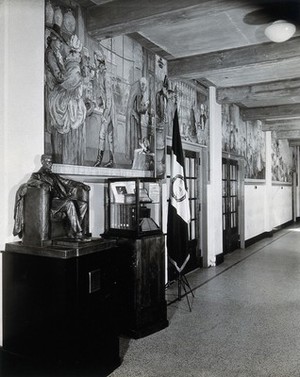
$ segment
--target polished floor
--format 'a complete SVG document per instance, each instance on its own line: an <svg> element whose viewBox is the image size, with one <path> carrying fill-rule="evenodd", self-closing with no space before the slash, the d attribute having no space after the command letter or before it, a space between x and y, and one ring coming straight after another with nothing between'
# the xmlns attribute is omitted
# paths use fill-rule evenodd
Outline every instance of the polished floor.
<svg viewBox="0 0 300 377"><path fill-rule="evenodd" d="M189 281L194 291L195 298L191 297L192 311L189 311L186 298L167 306L170 323L169 328L142 339L129 341L124 351L122 365L112 373L110 377L260 377L300 377L300 228L294 226L277 232L271 238L265 239L244 250L237 250L227 257L222 265L193 273L189 275ZM176 288L173 292L168 292L169 302L176 296Z"/></svg>
<svg viewBox="0 0 300 377"><path fill-rule="evenodd" d="M122 364L113 371L95 366L88 368L77 368L76 363L68 370L61 371L52 369L49 365L37 365L2 352L0 356L0 377L48 376L149 377L258 377L262 376L275 377L300 377L300 226L297 224L274 233L273 238L267 238L243 250L237 250L225 257L225 262L218 266L195 271L187 276L195 297L188 295L191 306L190 312L186 296L177 302L177 285L173 285L167 291L169 327L152 335L138 340L120 338Z"/></svg>

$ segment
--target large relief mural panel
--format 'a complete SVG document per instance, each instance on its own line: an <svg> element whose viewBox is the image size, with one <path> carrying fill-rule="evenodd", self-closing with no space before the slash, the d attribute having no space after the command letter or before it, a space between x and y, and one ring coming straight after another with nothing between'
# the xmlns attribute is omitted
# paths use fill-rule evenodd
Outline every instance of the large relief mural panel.
<svg viewBox="0 0 300 377"><path fill-rule="evenodd" d="M186 82L178 81L173 81L172 84L173 89L178 108L178 112L180 131L182 139L187 141L205 146L208 146L209 134L209 121L208 98L208 93L203 87L203 90L198 89L194 86ZM168 135L172 137L172 121L168 130Z"/></svg>
<svg viewBox="0 0 300 377"><path fill-rule="evenodd" d="M237 157L243 157L245 160L245 178L254 179L265 179L266 154L265 145L265 134L262 130L262 125L260 121L248 122L244 122L240 117L239 107L234 104L224 104L222 107L222 150L225 152L231 153Z"/></svg>
<svg viewBox="0 0 300 377"><path fill-rule="evenodd" d="M295 148L291 148L287 140L277 139L275 131L272 131L272 155L271 153L272 161L272 180L280 182L287 182L292 183L293 176L293 172L296 171L296 165L295 167L296 157Z"/></svg>
<svg viewBox="0 0 300 377"><path fill-rule="evenodd" d="M262 124L260 120L256 121L247 121L247 143L246 166L246 178L255 179L265 179L266 158L265 137L265 132L262 131Z"/></svg>
<svg viewBox="0 0 300 377"><path fill-rule="evenodd" d="M46 2L45 49L45 152L51 154L55 163L101 167L155 170L155 162L161 161L161 166L156 166L156 173L164 174L165 149L159 160L155 157L159 146L156 127L157 117L157 92L161 89L167 73L166 61L160 69L159 57L145 49L135 41L125 36L98 41L90 37L85 30L83 10L73 1L55 0ZM166 139L164 134L161 143Z"/></svg>
<svg viewBox="0 0 300 377"><path fill-rule="evenodd" d="M246 145L247 147L246 136L247 131L246 128L246 123L240 119L239 110L238 106L233 104L229 105L225 104L227 105L222 105L222 151L229 152L241 156L246 157Z"/></svg>

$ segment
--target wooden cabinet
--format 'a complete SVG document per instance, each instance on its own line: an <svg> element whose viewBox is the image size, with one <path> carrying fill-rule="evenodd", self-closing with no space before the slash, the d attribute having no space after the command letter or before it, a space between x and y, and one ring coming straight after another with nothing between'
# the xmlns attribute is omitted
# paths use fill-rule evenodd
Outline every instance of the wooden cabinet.
<svg viewBox="0 0 300 377"><path fill-rule="evenodd" d="M93 240L78 247L63 247L59 246L46 248L25 247L18 243L7 244L3 256L3 348L10 352L38 360L42 359L53 360L56 364L79 363L88 363L96 361L100 364L120 365L118 331L116 315L118 311L116 307L118 268L116 264L119 249L113 240Z"/></svg>
<svg viewBox="0 0 300 377"><path fill-rule="evenodd" d="M166 302L165 297L165 244L163 235L155 235L133 239L123 239L118 241L123 250L120 254L120 301L122 312L121 328L122 332L134 338L139 338L150 334L160 330L168 326Z"/></svg>

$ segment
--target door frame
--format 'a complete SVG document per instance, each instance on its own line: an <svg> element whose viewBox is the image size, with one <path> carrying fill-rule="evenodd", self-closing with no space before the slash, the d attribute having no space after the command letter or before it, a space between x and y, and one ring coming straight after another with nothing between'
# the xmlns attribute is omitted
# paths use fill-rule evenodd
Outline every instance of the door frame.
<svg viewBox="0 0 300 377"><path fill-rule="evenodd" d="M240 248L243 249L245 248L245 196L244 192L245 180L245 158L242 156L235 155L228 152L222 152L222 158L233 160L237 162L238 166L238 231L240 242ZM223 236L222 241L223 243Z"/></svg>
<svg viewBox="0 0 300 377"><path fill-rule="evenodd" d="M198 224L197 235L198 233L199 237L197 244L197 252L200 253L200 267L203 267L204 262L207 258L207 195L208 173L209 170L208 165L208 147L198 144L182 140L182 147L183 151L187 150L199 154L198 173L198 177L197 182L198 184L197 189L199 194L199 198L198 202L200 205L197 216ZM169 135L167 137L166 147L172 147L172 139Z"/></svg>

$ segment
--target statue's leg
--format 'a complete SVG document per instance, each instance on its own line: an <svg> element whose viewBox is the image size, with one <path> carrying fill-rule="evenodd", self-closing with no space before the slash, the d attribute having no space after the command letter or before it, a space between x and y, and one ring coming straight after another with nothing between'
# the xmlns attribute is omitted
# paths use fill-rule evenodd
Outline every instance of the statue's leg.
<svg viewBox="0 0 300 377"><path fill-rule="evenodd" d="M99 144L97 157L94 167L100 167L102 162L104 152L105 142L105 126L101 120L100 126L99 139Z"/></svg>
<svg viewBox="0 0 300 377"><path fill-rule="evenodd" d="M86 214L88 206L86 202L78 200L77 203L79 215L78 214L80 224L82 224L84 218Z"/></svg>
<svg viewBox="0 0 300 377"><path fill-rule="evenodd" d="M112 167L114 162L113 155L113 127L112 122L110 122L107 127L106 133L107 133L108 144L109 148L109 161L103 166L106 167Z"/></svg>
<svg viewBox="0 0 300 377"><path fill-rule="evenodd" d="M69 201L64 202L66 203L61 207L60 211L62 211L66 213L69 220L71 230L74 235L75 235L82 232L82 230L79 219L76 209L75 204L71 201L67 200Z"/></svg>

